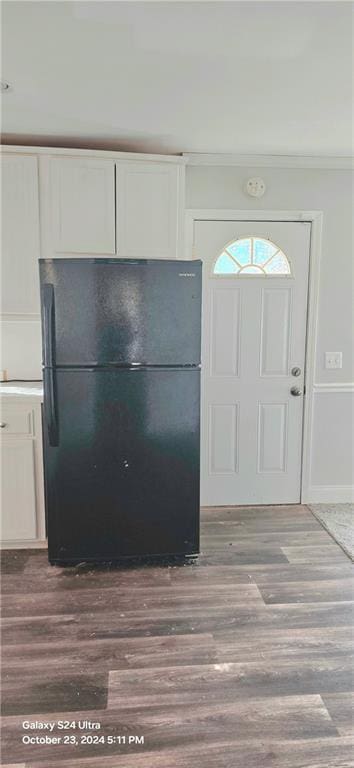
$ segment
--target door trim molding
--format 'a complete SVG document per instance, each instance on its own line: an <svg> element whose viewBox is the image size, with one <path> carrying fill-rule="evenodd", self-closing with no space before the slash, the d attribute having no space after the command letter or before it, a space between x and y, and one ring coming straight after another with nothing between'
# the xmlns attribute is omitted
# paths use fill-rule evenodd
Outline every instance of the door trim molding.
<svg viewBox="0 0 354 768"><path fill-rule="evenodd" d="M322 236L323 211L317 210L262 210L218 209L187 209L185 216L186 250L186 259L196 258L194 239L194 225L196 221L226 221L293 222L297 223L306 222L311 223L307 316L306 335L305 370L305 380L306 394L304 401L300 503L307 503L311 497L311 469L310 462L312 453L313 433L313 412L315 388L315 376L319 291L319 282Z"/></svg>

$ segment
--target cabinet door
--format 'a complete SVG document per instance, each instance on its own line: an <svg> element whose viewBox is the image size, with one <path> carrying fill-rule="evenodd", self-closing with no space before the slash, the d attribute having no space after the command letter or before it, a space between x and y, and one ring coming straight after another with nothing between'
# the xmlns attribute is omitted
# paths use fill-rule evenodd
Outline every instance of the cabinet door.
<svg viewBox="0 0 354 768"><path fill-rule="evenodd" d="M177 258L181 249L180 243L182 206L181 201L184 168L166 163L150 162L128 162L117 165L117 248L119 256L125 258Z"/></svg>
<svg viewBox="0 0 354 768"><path fill-rule="evenodd" d="M2 268L3 281L2 314L7 316L16 315L34 315L39 314L39 279L37 262L39 255L38 171L37 166L37 158L31 155L8 154L1 156L2 194Z"/></svg>
<svg viewBox="0 0 354 768"><path fill-rule="evenodd" d="M41 157L41 196L43 256L49 258L57 256L67 256L114 255L116 251L115 244L115 174L114 161L90 158L68 157Z"/></svg>
<svg viewBox="0 0 354 768"><path fill-rule="evenodd" d="M33 441L27 438L10 438L2 441L2 508L1 541L19 541L35 539L37 534L35 495L35 479Z"/></svg>

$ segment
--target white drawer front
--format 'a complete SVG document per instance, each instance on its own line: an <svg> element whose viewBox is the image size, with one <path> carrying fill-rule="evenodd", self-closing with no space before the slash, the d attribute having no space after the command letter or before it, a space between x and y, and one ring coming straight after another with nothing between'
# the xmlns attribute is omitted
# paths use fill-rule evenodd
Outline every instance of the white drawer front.
<svg viewBox="0 0 354 768"><path fill-rule="evenodd" d="M2 405L1 412L0 423L1 425L0 430L1 436L10 435L28 435L32 436L34 434L33 423L33 410L25 404L11 404L7 403Z"/></svg>

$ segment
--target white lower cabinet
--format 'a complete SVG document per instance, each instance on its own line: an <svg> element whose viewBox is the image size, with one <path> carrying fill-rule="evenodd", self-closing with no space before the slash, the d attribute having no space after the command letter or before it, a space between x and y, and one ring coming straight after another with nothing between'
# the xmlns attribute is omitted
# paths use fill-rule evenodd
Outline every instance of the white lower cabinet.
<svg viewBox="0 0 354 768"><path fill-rule="evenodd" d="M1 537L2 541L21 540L27 540L36 539L37 533L35 491L34 455L33 446L33 441L26 438L20 438L16 437L11 440L4 440L2 447L2 464L3 492Z"/></svg>
<svg viewBox="0 0 354 768"><path fill-rule="evenodd" d="M1 464L2 486L1 520L0 535L2 548L27 547L41 546L45 541L45 529L43 487L41 426L40 404L31 405L25 402L8 402L2 402L1 425Z"/></svg>

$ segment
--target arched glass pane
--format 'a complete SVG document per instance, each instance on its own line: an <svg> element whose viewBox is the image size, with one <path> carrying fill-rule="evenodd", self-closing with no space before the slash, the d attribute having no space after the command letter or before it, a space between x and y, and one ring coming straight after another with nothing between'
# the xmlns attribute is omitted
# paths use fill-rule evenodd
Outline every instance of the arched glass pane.
<svg viewBox="0 0 354 768"><path fill-rule="evenodd" d="M241 238L225 246L225 249L218 258L214 266L214 274L220 275L233 276L237 275L241 276L245 274L250 275L276 276L291 276L291 268L287 257L276 244L266 239L251 236L247 238Z"/></svg>
<svg viewBox="0 0 354 768"><path fill-rule="evenodd" d="M290 266L288 261L285 255L280 251L266 264L265 269L266 274L275 274L279 275L290 274Z"/></svg>
<svg viewBox="0 0 354 768"><path fill-rule="evenodd" d="M237 240L237 241L227 246L226 250L236 259L241 266L244 266L251 262L251 238Z"/></svg>
<svg viewBox="0 0 354 768"><path fill-rule="evenodd" d="M223 252L219 257L216 262L214 269L214 274L236 274L239 272L239 268L233 260L227 253Z"/></svg>
<svg viewBox="0 0 354 768"><path fill-rule="evenodd" d="M269 259L273 256L278 249L274 244L269 241L258 238L254 238L253 263L262 265Z"/></svg>
<svg viewBox="0 0 354 768"><path fill-rule="evenodd" d="M264 274L262 269L259 267L255 265L249 265L245 267L244 266L241 270L242 275L243 274L247 273L248 274Z"/></svg>

